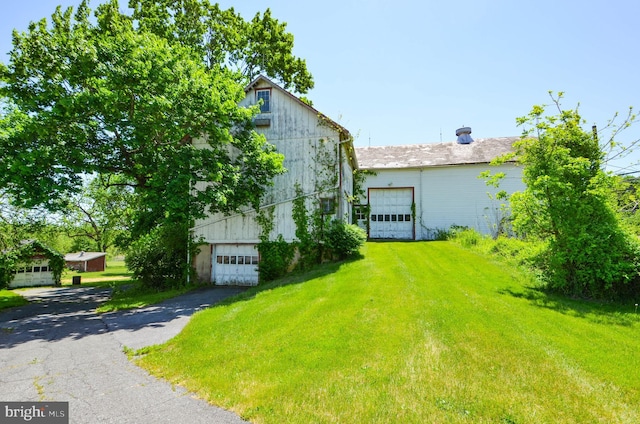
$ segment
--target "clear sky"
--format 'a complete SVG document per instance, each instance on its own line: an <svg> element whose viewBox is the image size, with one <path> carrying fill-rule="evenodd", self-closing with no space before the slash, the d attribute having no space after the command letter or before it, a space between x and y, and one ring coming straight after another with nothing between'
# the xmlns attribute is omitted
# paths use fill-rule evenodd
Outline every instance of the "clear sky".
<svg viewBox="0 0 640 424"><path fill-rule="evenodd" d="M464 125L473 127L472 137L481 138L520 135L522 130L516 126L515 119L528 113L533 105L549 103L548 90L565 92L564 108L574 108L578 103L588 126L595 124L602 128L615 112L626 114L630 105L640 108L638 36L640 4L637 0L462 0L432 1L327 0L310 2L301 0L220 0L221 7L233 7L247 19L270 7L273 17L285 22L295 38L295 54L305 59L315 81L315 87L308 95L316 108L344 126L356 137L356 146L426 143L455 140L455 129ZM80 0L23 0L3 2L0 17L0 54L11 50L11 29L25 30L30 21L50 16L56 5L77 5ZM618 140L628 142L640 138L640 124L624 133ZM102 1L91 0L92 9ZM126 6L127 0L120 0L121 7Z"/></svg>

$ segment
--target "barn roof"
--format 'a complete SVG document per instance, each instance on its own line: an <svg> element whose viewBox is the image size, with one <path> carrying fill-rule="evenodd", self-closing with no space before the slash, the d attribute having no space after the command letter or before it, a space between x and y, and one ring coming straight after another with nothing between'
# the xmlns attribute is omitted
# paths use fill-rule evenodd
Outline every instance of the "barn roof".
<svg viewBox="0 0 640 424"><path fill-rule="evenodd" d="M69 253L65 255L64 259L68 262L83 262L88 261L105 256L108 253L102 252L77 252L73 253Z"/></svg>
<svg viewBox="0 0 640 424"><path fill-rule="evenodd" d="M471 164L488 163L497 157L514 151L513 143L521 139L521 137L500 137L498 138L480 138L469 144L459 144L455 142L424 144L360 147L356 147L356 155L361 169L392 169L415 168Z"/></svg>

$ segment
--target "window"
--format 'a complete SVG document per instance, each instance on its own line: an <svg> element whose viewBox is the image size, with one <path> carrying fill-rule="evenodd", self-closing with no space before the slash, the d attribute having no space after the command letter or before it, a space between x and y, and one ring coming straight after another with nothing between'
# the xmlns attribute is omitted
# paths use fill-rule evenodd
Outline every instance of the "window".
<svg viewBox="0 0 640 424"><path fill-rule="evenodd" d="M354 205L354 212L355 216L358 221L362 221L366 220L367 205Z"/></svg>
<svg viewBox="0 0 640 424"><path fill-rule="evenodd" d="M335 214L336 204L335 198L331 197L333 198L321 198L320 201L320 209L323 215L324 214Z"/></svg>
<svg viewBox="0 0 640 424"><path fill-rule="evenodd" d="M256 92L256 99L259 104L260 102L260 113L268 113L271 111L270 106L270 99L271 89L257 89Z"/></svg>

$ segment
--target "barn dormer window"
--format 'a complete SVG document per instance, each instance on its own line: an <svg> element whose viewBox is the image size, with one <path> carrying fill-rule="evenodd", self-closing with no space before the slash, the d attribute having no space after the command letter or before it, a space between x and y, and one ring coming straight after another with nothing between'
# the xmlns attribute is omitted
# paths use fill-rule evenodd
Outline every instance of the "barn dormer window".
<svg viewBox="0 0 640 424"><path fill-rule="evenodd" d="M256 100L260 105L260 113L267 113L271 112L270 101L271 89L256 89Z"/></svg>

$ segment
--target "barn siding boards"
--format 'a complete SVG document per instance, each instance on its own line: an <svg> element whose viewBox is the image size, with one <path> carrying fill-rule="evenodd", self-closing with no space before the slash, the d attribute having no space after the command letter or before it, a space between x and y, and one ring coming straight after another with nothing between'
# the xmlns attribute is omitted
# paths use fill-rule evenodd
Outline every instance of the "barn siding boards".
<svg viewBox="0 0 640 424"><path fill-rule="evenodd" d="M296 183L300 186L309 209L319 207L319 198L324 197L336 197L337 208L335 216L350 222L351 218L350 200L353 188L353 170L356 165L351 136L347 130L325 117L316 110L264 77L259 77L247 87L245 100L239 102L241 106L257 105L256 90L270 89L270 111L255 116L256 131L264 135L269 143L273 144L284 157L285 173L274 178L272 186L267 188L259 208L273 210L274 228L270 235L272 239L281 234L287 242L295 240L295 224L292 217L293 202L296 196ZM195 224L193 234L196 239L202 239L212 253L199 253L193 261L200 279L222 284L257 284L257 270L235 264L224 263L224 258L252 256L246 254L245 249L255 249L262 231L255 219L257 212L247 206L242 212L227 215L218 213L199 220ZM322 162L326 157L335 161L335 166L328 168ZM205 140L194 140L197 146L206 148ZM218 256L222 257L223 263L216 268ZM227 252L222 255L216 254L216 248ZM335 180L335 184L325 184L330 180ZM204 188L198 183L197 188ZM205 270L208 265L211 271Z"/></svg>

